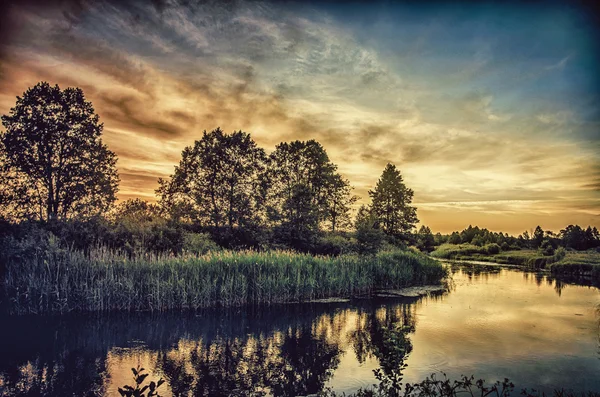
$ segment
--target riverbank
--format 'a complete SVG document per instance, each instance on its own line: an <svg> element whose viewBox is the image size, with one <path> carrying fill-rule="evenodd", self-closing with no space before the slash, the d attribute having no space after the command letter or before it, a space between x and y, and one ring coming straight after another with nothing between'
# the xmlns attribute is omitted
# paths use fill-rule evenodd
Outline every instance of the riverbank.
<svg viewBox="0 0 600 397"><path fill-rule="evenodd" d="M369 296L376 291L440 283L447 273L438 261L413 251L401 251L381 252L373 256L344 255L336 257L314 256L284 251L259 252L249 251L219 251L200 256L139 255L132 257L104 249L96 249L86 254L76 251L57 249L50 252L39 253L29 258L12 258L6 265L4 277L4 304L8 312L18 314L60 313L94 311L157 311L198 309L215 306L233 306L303 302L333 297L345 298L357 296Z"/></svg>
<svg viewBox="0 0 600 397"><path fill-rule="evenodd" d="M501 264L517 266L527 270L548 270L553 274L575 276L589 276L600 282L600 253L594 250L582 251L577 251L558 249L554 255L544 256L537 250L516 250L496 252L488 246L481 247L468 244L443 244L431 253L433 258L485 262L491 262Z"/></svg>

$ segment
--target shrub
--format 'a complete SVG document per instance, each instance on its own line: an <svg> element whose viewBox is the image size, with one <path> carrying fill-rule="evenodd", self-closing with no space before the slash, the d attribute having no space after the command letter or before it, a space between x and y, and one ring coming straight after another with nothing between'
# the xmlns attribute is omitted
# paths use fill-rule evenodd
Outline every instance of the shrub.
<svg viewBox="0 0 600 397"><path fill-rule="evenodd" d="M219 250L219 246L213 241L207 233L185 233L184 236L183 250L192 254L197 255L204 255L210 251L214 251Z"/></svg>
<svg viewBox="0 0 600 397"><path fill-rule="evenodd" d="M353 241L341 235L337 234L328 234L323 237L319 239L315 248L314 251L317 254L324 255L337 256L343 254L350 253L354 249L353 245Z"/></svg>
<svg viewBox="0 0 600 397"><path fill-rule="evenodd" d="M500 247L498 244L494 243L493 243L485 246L486 252L491 255L492 255L500 253Z"/></svg>
<svg viewBox="0 0 600 397"><path fill-rule="evenodd" d="M500 245L502 251L507 251L511 249L511 248L507 242L506 241L504 242Z"/></svg>
<svg viewBox="0 0 600 397"><path fill-rule="evenodd" d="M555 252L555 248L549 240L544 240L541 244L539 249L542 255L545 256L553 256Z"/></svg>

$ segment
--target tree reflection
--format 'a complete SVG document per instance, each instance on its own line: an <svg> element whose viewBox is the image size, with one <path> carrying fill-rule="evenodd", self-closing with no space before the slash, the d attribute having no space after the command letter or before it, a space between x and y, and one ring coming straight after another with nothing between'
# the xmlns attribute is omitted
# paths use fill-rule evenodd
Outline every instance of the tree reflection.
<svg viewBox="0 0 600 397"><path fill-rule="evenodd" d="M378 361L381 368L374 372L382 384L398 390L402 380L402 372L405 367L405 361L412 350L412 343L408 337L409 333L414 332L416 326L414 312L414 306L409 304L386 306L374 311L362 313L357 322L356 330L350 333L350 337L358 362L363 363L367 357L375 357Z"/></svg>
<svg viewBox="0 0 600 397"><path fill-rule="evenodd" d="M323 390L325 384L339 364L339 357L342 351L338 344L327 340L324 335L315 335L307 328L287 331L281 346L282 367L278 378L271 384L274 396L290 396L314 394Z"/></svg>
<svg viewBox="0 0 600 397"><path fill-rule="evenodd" d="M292 396L318 393L323 390L325 384L339 363L339 357L342 351L337 343L329 341L323 336L315 336L309 327L291 328L284 334L274 338L221 339L217 339L209 343L195 343L192 348L179 350L179 358L174 357L173 352L161 354L156 365L163 372L169 383L175 396L232 396L265 395L267 391L276 396Z"/></svg>
<svg viewBox="0 0 600 397"><path fill-rule="evenodd" d="M2 372L0 387L0 394L4 396L62 396L96 396L103 395L104 383L104 376L106 369L105 359L82 354L78 351L71 351L62 356L59 360L46 361L40 358L21 367L12 367Z"/></svg>

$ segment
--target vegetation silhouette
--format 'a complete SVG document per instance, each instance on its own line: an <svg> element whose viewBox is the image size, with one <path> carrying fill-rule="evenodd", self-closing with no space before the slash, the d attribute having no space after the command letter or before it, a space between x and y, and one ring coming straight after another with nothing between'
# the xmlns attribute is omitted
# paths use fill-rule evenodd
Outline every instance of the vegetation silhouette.
<svg viewBox="0 0 600 397"><path fill-rule="evenodd" d="M0 135L0 214L18 219L34 219L45 220L66 219L76 216L89 216L106 212L116 199L117 187L119 180L115 166L117 157L101 140L103 127L91 103L86 101L82 90L78 88L60 89L58 85L53 87L44 81L26 91L22 97L17 97L17 102L8 115L2 116L2 123L6 131Z"/></svg>

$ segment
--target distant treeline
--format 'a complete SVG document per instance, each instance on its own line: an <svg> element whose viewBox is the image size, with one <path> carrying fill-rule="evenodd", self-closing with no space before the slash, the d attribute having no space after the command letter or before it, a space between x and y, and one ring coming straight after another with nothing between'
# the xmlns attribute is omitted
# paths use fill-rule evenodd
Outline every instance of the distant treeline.
<svg viewBox="0 0 600 397"><path fill-rule="evenodd" d="M556 233L549 230L545 231L538 225L531 235L527 230L516 237L503 232L492 232L487 229L470 225L460 232L456 231L445 235L438 233L433 235L427 226L421 228L415 239L419 245L426 249L431 249L442 244L472 244L480 247L492 244L497 244L501 250L530 249L535 249L548 247L557 248L561 246L567 248L578 250L586 250L600 247L600 234L596 227L589 226L585 229L577 225L570 225Z"/></svg>

